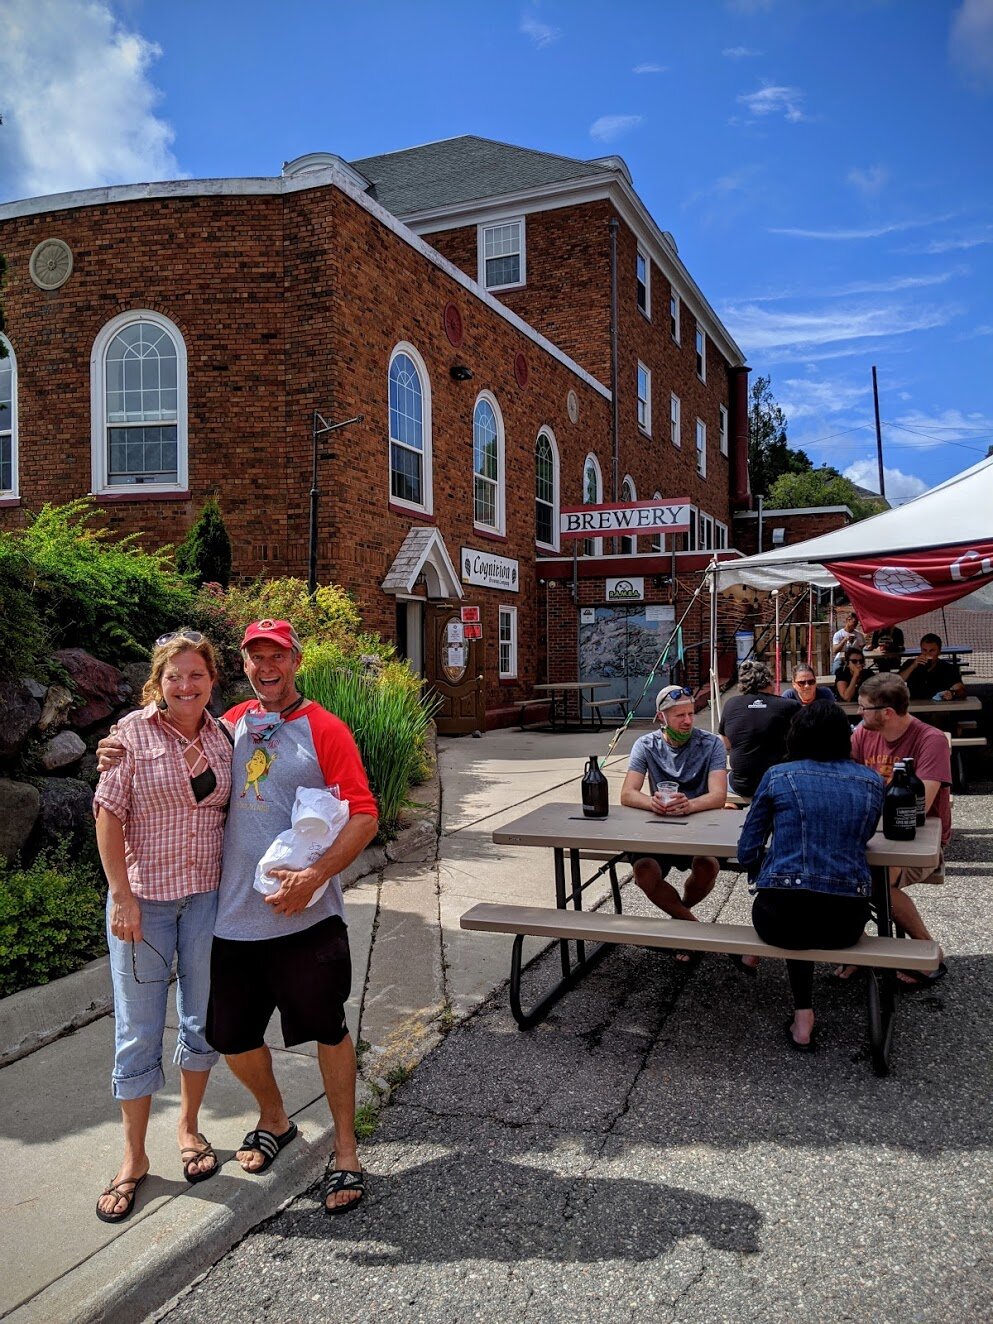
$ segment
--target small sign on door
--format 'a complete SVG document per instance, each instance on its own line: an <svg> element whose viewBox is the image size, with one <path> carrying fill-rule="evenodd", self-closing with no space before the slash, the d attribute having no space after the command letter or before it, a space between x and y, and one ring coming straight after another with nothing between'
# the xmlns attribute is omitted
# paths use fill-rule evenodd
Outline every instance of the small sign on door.
<svg viewBox="0 0 993 1324"><path fill-rule="evenodd" d="M464 636L467 641L472 640L478 640L482 638L482 625L470 623L464 626Z"/></svg>
<svg viewBox="0 0 993 1324"><path fill-rule="evenodd" d="M460 610L460 615L462 623L469 623L478 624L480 621L480 607L476 606L463 606Z"/></svg>

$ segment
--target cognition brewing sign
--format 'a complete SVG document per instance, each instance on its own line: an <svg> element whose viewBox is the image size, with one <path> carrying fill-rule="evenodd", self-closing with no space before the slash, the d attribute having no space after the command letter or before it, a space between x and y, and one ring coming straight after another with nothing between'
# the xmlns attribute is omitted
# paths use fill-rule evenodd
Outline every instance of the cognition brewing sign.
<svg viewBox="0 0 993 1324"><path fill-rule="evenodd" d="M646 501L607 505L596 505L580 507L562 507L560 514L560 535L564 538L582 538L619 533L646 534L659 532L680 533L689 531L690 502L688 498L665 501Z"/></svg>
<svg viewBox="0 0 993 1324"><path fill-rule="evenodd" d="M467 547L461 547L461 578L464 583L519 592L519 564L517 560L498 556L488 552L483 552Z"/></svg>

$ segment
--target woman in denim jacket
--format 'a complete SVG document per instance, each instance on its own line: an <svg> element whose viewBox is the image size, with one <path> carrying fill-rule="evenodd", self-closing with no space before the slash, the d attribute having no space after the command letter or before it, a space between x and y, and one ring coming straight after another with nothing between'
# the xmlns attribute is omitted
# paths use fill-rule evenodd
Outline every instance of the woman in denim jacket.
<svg viewBox="0 0 993 1324"><path fill-rule="evenodd" d="M851 734L848 719L835 703L817 702L798 710L787 734L786 761L766 771L752 801L738 844L737 858L749 870L750 888L755 895L751 918L762 941L786 948L837 948L856 944L868 920L872 885L865 847L877 828L885 789L878 775L851 760ZM787 966L794 1003L794 1018L784 1026L791 1048L810 1053L815 1047L812 1001L813 963L788 959Z"/></svg>

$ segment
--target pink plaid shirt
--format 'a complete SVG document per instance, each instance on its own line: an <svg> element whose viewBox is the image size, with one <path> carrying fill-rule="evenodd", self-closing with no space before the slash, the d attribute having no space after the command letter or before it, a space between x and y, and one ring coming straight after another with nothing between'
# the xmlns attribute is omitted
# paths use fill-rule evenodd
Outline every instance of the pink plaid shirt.
<svg viewBox="0 0 993 1324"><path fill-rule="evenodd" d="M157 901L179 900L191 894L216 890L220 878L224 828L231 786L232 745L208 713L202 729L202 746L218 785L199 805L195 800L180 738L164 724L154 702L129 714L119 722L117 734L126 747L125 756L116 767L100 776L94 799L94 812L99 806L113 813L124 825L126 866L131 889L137 897Z"/></svg>

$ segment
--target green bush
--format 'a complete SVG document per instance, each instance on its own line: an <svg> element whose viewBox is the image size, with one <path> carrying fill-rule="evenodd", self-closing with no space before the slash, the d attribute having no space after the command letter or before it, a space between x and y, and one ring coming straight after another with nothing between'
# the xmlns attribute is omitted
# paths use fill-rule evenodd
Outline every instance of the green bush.
<svg viewBox="0 0 993 1324"><path fill-rule="evenodd" d="M388 839L396 834L402 809L407 802L410 786L423 779L428 760L426 745L436 701L422 698L420 682L404 663L393 661L376 673L365 675L358 659L347 657L334 645L310 645L304 649L304 660L297 680L301 692L330 710L350 727L362 756L371 787L379 805L381 837Z"/></svg>
<svg viewBox="0 0 993 1324"><path fill-rule="evenodd" d="M104 910L105 894L97 872L89 862L68 863L65 858L53 855L47 859L40 857L25 869L0 866L0 997L70 974L106 951Z"/></svg>
<svg viewBox="0 0 993 1324"><path fill-rule="evenodd" d="M199 516L176 551L175 562L177 570L197 588L212 582L227 588L231 573L232 553L231 544L216 495L207 500Z"/></svg>
<svg viewBox="0 0 993 1324"><path fill-rule="evenodd" d="M8 536L0 537L0 669L8 676L38 675L45 670L44 658L51 647L45 621L30 590L31 562Z"/></svg>
<svg viewBox="0 0 993 1324"><path fill-rule="evenodd" d="M359 645L365 640L375 641L376 648L384 647L375 637L361 635L361 619L358 608L347 591L335 585L321 585L311 599L305 581L290 577L274 579L259 579L245 588L230 588L224 598L226 611L243 627L255 620L268 618L289 620L294 626L302 642L340 643L344 651L362 651Z"/></svg>

